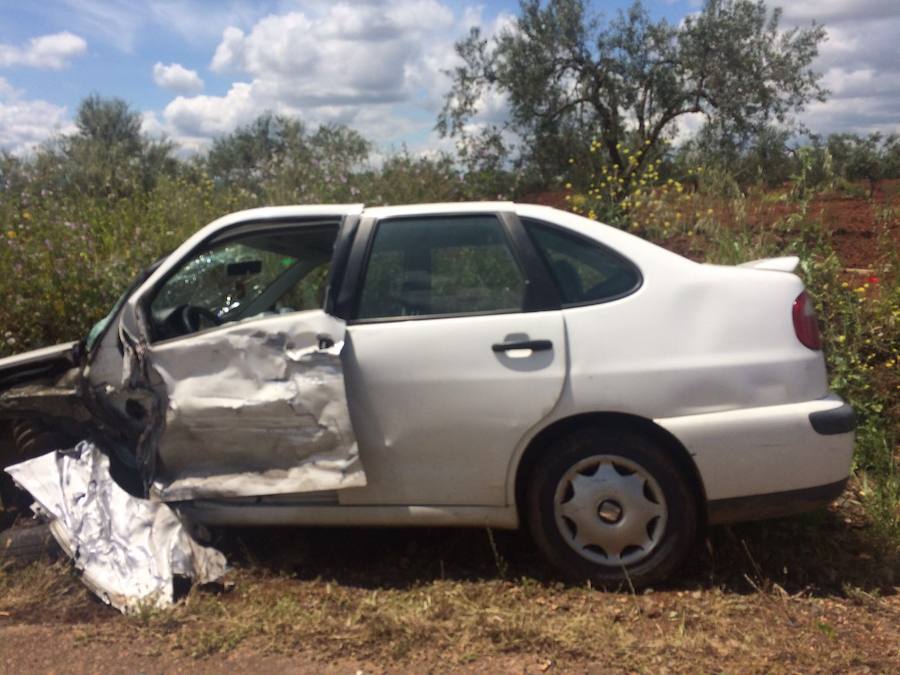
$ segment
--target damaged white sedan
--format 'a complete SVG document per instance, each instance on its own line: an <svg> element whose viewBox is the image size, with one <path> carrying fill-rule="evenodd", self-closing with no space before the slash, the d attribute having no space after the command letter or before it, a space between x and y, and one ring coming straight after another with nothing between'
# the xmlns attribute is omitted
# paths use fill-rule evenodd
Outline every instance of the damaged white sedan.
<svg viewBox="0 0 900 675"><path fill-rule="evenodd" d="M373 208L354 205L263 208L229 215L205 227L137 280L87 340L0 360L0 415L7 420L16 449L6 464L87 438L110 457L113 478L135 496L164 503L190 520L216 525L436 525L528 527L539 549L566 575L602 583L659 581L683 563L704 524L791 514L827 503L840 493L849 475L855 420L852 409L829 391L814 311L795 270L797 258L771 259L730 267L695 263L620 230L547 207L486 202Z"/></svg>

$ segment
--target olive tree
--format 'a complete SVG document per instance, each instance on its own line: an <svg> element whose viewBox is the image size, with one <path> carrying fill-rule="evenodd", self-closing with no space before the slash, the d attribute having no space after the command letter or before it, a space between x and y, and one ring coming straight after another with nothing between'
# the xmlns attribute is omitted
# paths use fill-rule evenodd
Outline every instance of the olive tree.
<svg viewBox="0 0 900 675"><path fill-rule="evenodd" d="M66 167L64 174L71 188L83 194L114 199L128 197L138 191L150 190L162 175L176 173L178 163L172 156L174 145L166 140L153 139L142 133L142 118L140 112L133 110L124 100L90 95L81 101L75 117L75 132L61 137L47 147L38 162L62 162Z"/></svg>
<svg viewBox="0 0 900 675"><path fill-rule="evenodd" d="M900 175L900 136L892 134L885 137L876 131L864 137L852 133L833 134L828 137L828 148L832 155L839 172L849 181L868 181L869 197L873 197L879 182L885 178L893 178Z"/></svg>
<svg viewBox="0 0 900 675"><path fill-rule="evenodd" d="M625 179L624 192L630 179L645 169L645 164L660 154L665 141L674 136L679 118L698 112L732 134L750 134L775 122L785 123L811 100L823 100L826 93L811 65L825 34L821 25L781 30L779 9L770 11L761 0L707 0L700 11L676 25L653 19L639 2L608 20L591 12L584 0L521 0L520 15L506 28L489 38L476 28L455 46L462 63L451 72L452 84L437 122L438 132L472 144L472 128L489 140L505 130L518 136L520 159L537 167L545 181L559 174L571 156L585 158L593 140L601 161L612 163ZM503 125L473 125L486 96L501 96L508 105L508 119Z"/></svg>
<svg viewBox="0 0 900 675"><path fill-rule="evenodd" d="M232 187L242 188L270 200L294 201L349 199L348 176L367 160L371 144L357 132L345 126L321 125L312 133L301 120L265 112L249 124L240 127L231 133L215 139L204 163L212 179Z"/></svg>

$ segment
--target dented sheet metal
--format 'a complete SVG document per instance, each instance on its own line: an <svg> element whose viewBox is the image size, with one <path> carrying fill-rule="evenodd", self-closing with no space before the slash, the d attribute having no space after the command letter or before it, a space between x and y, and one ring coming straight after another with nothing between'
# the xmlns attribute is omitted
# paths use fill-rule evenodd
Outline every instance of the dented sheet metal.
<svg viewBox="0 0 900 675"><path fill-rule="evenodd" d="M262 322L240 323L151 347L143 356L157 395L165 402L164 430L159 434L152 493L165 501L297 493L364 486L366 482L348 409L340 353L343 346L344 323L318 310L271 317Z"/></svg>
<svg viewBox="0 0 900 675"><path fill-rule="evenodd" d="M108 458L92 443L84 441L71 450L54 452L7 468L7 472L36 499L35 512L49 519L52 533L83 574L83 582L103 600L123 612L135 611L143 607L166 607L174 602L174 577L185 577L199 584L215 581L224 574L226 567L224 555L214 549L200 545L194 540L173 510L166 504L135 498L120 488L110 476Z"/></svg>

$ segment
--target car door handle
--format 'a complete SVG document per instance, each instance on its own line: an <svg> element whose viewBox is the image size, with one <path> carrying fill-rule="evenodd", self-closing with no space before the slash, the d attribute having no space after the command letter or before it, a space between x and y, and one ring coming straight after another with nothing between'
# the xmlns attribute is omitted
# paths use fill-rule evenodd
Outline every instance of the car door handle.
<svg viewBox="0 0 900 675"><path fill-rule="evenodd" d="M502 352L514 350L522 350L543 351L552 349L552 342L549 340L528 340L524 341L518 341L493 344L491 349L495 352Z"/></svg>

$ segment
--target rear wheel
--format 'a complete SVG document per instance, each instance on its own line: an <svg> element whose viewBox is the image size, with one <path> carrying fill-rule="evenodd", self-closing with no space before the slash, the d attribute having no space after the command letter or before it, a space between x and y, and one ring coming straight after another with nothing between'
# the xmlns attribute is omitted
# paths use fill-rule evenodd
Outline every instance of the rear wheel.
<svg viewBox="0 0 900 675"><path fill-rule="evenodd" d="M606 585L628 583L643 586L665 579L682 564L695 541L698 525L697 505L694 493L682 470L666 450L635 432L599 429L582 429L555 442L532 473L527 497L529 523L536 542L548 559L568 577Z"/></svg>

